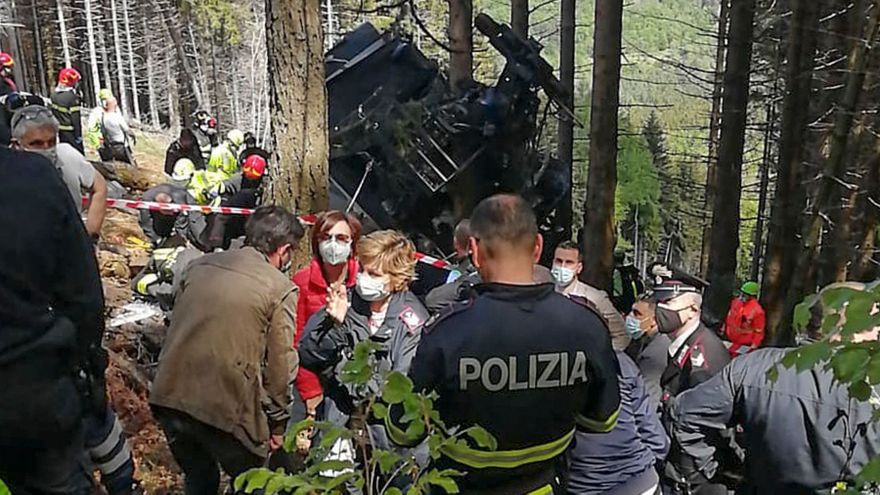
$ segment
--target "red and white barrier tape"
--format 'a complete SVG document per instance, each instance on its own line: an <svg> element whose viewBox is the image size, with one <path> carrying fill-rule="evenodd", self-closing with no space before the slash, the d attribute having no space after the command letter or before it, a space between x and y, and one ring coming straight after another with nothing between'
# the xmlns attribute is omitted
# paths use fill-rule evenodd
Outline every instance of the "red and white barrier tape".
<svg viewBox="0 0 880 495"><path fill-rule="evenodd" d="M112 207L147 210L171 213L193 211L208 214L215 213L229 215L238 215L247 216L253 213L255 209L232 207L197 205L166 203L152 202L139 200L107 199L107 206ZM314 225L316 219L315 215L304 215L299 217L300 221L306 225ZM88 198L83 196L83 205L88 205Z"/></svg>
<svg viewBox="0 0 880 495"><path fill-rule="evenodd" d="M194 211L207 214L214 213L229 215L241 215L246 216L254 213L254 209L230 207L217 207L201 205L195 205L153 202L139 200L107 199L107 207L113 207L157 211L170 213L179 212ZM446 261L420 253L416 253L416 259L420 262L441 269L452 269L451 265ZM298 217L304 225L314 225L316 221L316 215L303 215ZM83 197L83 206L88 205L89 197Z"/></svg>
<svg viewBox="0 0 880 495"><path fill-rule="evenodd" d="M434 267L444 269L452 269L452 268L449 262L420 253L416 252L416 260L422 263L428 264Z"/></svg>

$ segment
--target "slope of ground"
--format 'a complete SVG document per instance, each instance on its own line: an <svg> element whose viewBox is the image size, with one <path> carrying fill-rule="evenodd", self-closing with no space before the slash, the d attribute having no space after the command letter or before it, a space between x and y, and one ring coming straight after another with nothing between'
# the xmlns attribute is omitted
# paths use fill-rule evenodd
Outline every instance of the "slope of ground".
<svg viewBox="0 0 880 495"><path fill-rule="evenodd" d="M164 435L153 418L148 405L149 382L153 374L165 328L164 322L159 316L148 320L106 329L105 345L110 355L110 364L107 372L108 388L112 404L123 425L132 448L136 466L136 477L140 480L145 492L151 494L182 493L182 478L169 450ZM137 212L132 210L111 209L104 224L99 245L98 259L104 286L108 320L120 313L122 306L131 301L131 279L149 259L149 245L138 224ZM170 140L168 136L160 134L142 134L137 144L134 156L140 167L133 169L117 166L115 171L132 196L137 198L146 189L163 181L164 152Z"/></svg>

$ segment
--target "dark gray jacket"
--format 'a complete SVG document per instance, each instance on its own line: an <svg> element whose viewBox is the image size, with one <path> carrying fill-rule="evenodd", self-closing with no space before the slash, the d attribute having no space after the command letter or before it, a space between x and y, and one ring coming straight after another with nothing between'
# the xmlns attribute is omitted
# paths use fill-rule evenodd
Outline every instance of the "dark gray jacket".
<svg viewBox="0 0 880 495"><path fill-rule="evenodd" d="M742 442L746 452L746 478L750 484L743 493L776 494L800 494L830 489L837 480L851 480L871 458L880 454L880 425L872 420L872 405L849 398L846 388L835 384L832 373L820 366L800 373L793 369L780 368L778 379L772 383L767 378L767 371L781 361L789 349L762 349L737 358L711 379L681 394L674 401L671 409L673 441L684 451L686 464L690 462L711 479L716 467L713 457L716 447L711 440L718 431L738 425L743 428ZM676 466L683 474L688 475L686 466ZM855 433L865 427L865 434ZM847 463L848 452L853 456Z"/></svg>
<svg viewBox="0 0 880 495"><path fill-rule="evenodd" d="M587 433L578 431L569 453L569 470L568 493L573 495L599 493L622 495L636 495L644 493L659 483L655 465L665 459L669 449L669 442L655 405L650 399L636 364L624 352L616 352L620 368L618 377L621 402L616 428L607 433Z"/></svg>
<svg viewBox="0 0 880 495"><path fill-rule="evenodd" d="M369 323L370 313L369 305L352 291L350 295L351 306L342 324L337 325L326 315L326 307L320 310L306 323L299 346L301 365L319 375L324 392L323 414L317 419L329 421L340 426L346 425L354 409L354 405L361 399L359 392L338 380L340 371L351 356L356 343L368 340L378 343L381 348L377 351L378 371L396 371L407 374L419 343L423 326L429 316L416 296L408 291L392 295L384 322L374 336L371 332ZM391 444L385 440L384 426L376 425L371 431L378 448L385 448ZM379 384L377 380L368 385L369 391L378 391Z"/></svg>

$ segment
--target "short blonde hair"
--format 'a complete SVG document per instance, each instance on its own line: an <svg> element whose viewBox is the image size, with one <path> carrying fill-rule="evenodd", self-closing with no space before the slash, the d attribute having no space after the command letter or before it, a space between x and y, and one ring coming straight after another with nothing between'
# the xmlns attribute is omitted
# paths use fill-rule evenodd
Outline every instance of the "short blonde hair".
<svg viewBox="0 0 880 495"><path fill-rule="evenodd" d="M392 292L402 292L408 287L409 283L415 279L416 251L413 243L399 232L392 230L383 230L371 233L362 237L357 244L358 259L362 265L374 266L390 278L390 288Z"/></svg>

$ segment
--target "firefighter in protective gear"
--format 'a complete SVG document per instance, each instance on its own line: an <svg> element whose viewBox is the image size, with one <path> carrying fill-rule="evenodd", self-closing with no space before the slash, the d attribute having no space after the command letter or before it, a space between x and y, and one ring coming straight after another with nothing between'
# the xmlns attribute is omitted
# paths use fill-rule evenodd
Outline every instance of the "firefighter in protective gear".
<svg viewBox="0 0 880 495"><path fill-rule="evenodd" d="M4 52L0 52L0 96L6 95L18 91L17 85L15 82L13 74L14 61L11 55Z"/></svg>
<svg viewBox="0 0 880 495"><path fill-rule="evenodd" d="M197 110L192 116L192 126L203 161L203 163L207 163L210 158L213 146L212 141L212 136L211 121L214 121L216 127L216 122L205 110Z"/></svg>
<svg viewBox="0 0 880 495"><path fill-rule="evenodd" d="M132 287L138 295L156 301L164 311L172 311L175 291L179 284L181 274L191 261L200 257L204 254L199 250L185 242L181 237L170 238L165 245L154 250L147 264L132 281Z"/></svg>
<svg viewBox="0 0 880 495"><path fill-rule="evenodd" d="M734 357L751 351L759 347L763 341L765 334L765 312L758 300L759 288L758 283L750 281L745 283L741 288L740 295L732 301L724 324L724 334L730 343L729 352Z"/></svg>
<svg viewBox="0 0 880 495"><path fill-rule="evenodd" d="M221 196L225 191L225 186L224 182L227 178L224 173L213 172L202 170L197 170L192 176L187 187L188 191L198 204L214 206L219 206L221 202Z"/></svg>
<svg viewBox="0 0 880 495"><path fill-rule="evenodd" d="M238 149L244 141L244 136L242 132L238 130L230 130L226 140L218 146L213 149L207 167L207 171L224 175L224 180L229 178L238 171Z"/></svg>
<svg viewBox="0 0 880 495"><path fill-rule="evenodd" d="M103 137L101 127L101 118L103 114L103 109L109 99L113 97L112 90L105 88L98 90L98 106L92 109L88 116L84 138L85 143L92 149L96 150L100 148L103 142Z"/></svg>
<svg viewBox="0 0 880 495"><path fill-rule="evenodd" d="M76 88L81 79L81 74L74 68L63 68L58 75L58 83L51 95L51 107L54 114L59 123L59 140L69 144L84 154L84 146L82 133L81 112L81 100Z"/></svg>
<svg viewBox="0 0 880 495"><path fill-rule="evenodd" d="M471 214L472 236L469 241L473 262L485 283L475 286L476 296L468 302L457 304L428 323L409 373L416 390L438 392L435 407L446 427L480 425L497 439L497 450L487 450L468 440L440 448L442 456L435 461L438 469L451 468L468 474L456 480L462 493L493 493L509 495L565 493L563 458L577 430L604 434L614 429L619 412L618 365L607 328L601 316L579 298L570 299L556 292L553 283L534 284L533 266L542 253L543 241L537 229L534 211L521 196L496 195L482 201ZM415 445L423 435L413 435L404 407L398 404L391 406L385 422L391 440L403 445Z"/></svg>

